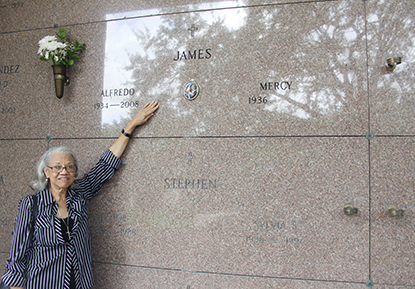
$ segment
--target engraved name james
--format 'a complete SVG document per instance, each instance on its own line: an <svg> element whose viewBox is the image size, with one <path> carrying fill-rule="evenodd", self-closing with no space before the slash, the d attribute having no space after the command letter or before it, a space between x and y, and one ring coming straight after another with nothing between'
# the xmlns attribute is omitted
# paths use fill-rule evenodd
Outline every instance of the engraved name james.
<svg viewBox="0 0 415 289"><path fill-rule="evenodd" d="M177 51L177 56L172 60L177 61L181 60L206 59L210 59L212 56L211 52L211 48L206 48L208 49L199 49L191 51L192 50L182 51Z"/></svg>

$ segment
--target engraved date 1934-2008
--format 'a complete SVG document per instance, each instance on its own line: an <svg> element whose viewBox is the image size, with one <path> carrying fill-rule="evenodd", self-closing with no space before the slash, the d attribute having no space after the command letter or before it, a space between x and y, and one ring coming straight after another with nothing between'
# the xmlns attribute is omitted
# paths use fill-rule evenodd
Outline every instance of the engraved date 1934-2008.
<svg viewBox="0 0 415 289"><path fill-rule="evenodd" d="M93 104L93 108L96 109L108 109L112 107L118 107L123 109L126 108L130 108L139 107L139 102L137 101L122 101L118 103L101 103L103 102L95 103Z"/></svg>

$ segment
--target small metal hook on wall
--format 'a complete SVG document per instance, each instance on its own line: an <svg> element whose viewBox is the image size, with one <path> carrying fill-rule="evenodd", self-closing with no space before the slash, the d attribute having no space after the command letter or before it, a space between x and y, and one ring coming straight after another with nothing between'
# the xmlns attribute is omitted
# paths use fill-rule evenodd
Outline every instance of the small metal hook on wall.
<svg viewBox="0 0 415 289"><path fill-rule="evenodd" d="M398 207L394 205L389 205L391 206L388 206L387 210L387 214L391 217L402 217L404 214L404 210L400 209L398 209Z"/></svg>
<svg viewBox="0 0 415 289"><path fill-rule="evenodd" d="M385 63L385 67L387 71L393 71L399 63L400 65L402 61L402 57L390 57L392 58L388 58Z"/></svg>

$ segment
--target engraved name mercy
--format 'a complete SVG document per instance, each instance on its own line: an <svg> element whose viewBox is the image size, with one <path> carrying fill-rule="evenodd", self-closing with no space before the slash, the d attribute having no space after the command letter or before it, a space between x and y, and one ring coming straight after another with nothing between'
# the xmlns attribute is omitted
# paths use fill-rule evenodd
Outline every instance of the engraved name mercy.
<svg viewBox="0 0 415 289"><path fill-rule="evenodd" d="M260 89L263 90L284 90L291 89L292 80L291 82L287 81L283 81L281 82L268 82L260 83Z"/></svg>
<svg viewBox="0 0 415 289"><path fill-rule="evenodd" d="M200 190L198 189L205 190L216 190L217 182L217 180L201 179L195 179L173 178L167 178L164 180L165 184L165 189L181 189Z"/></svg>

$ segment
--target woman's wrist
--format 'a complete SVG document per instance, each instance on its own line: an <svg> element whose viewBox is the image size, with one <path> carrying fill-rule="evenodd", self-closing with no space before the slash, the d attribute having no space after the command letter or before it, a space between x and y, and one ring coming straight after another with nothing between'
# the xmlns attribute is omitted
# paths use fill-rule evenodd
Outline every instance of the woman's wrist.
<svg viewBox="0 0 415 289"><path fill-rule="evenodd" d="M132 134L127 133L123 128L121 132L124 136L125 136L129 138L132 138Z"/></svg>
<svg viewBox="0 0 415 289"><path fill-rule="evenodd" d="M135 126L134 126L129 123L123 130L124 132L130 135L132 135L133 132L135 128Z"/></svg>

